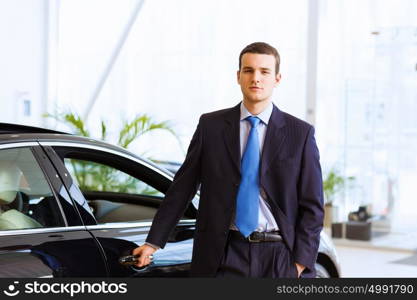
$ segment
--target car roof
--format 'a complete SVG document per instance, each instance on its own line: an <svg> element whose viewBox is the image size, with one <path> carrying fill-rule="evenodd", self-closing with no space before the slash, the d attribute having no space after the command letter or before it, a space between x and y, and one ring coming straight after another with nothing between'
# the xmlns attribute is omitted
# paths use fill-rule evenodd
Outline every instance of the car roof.
<svg viewBox="0 0 417 300"><path fill-rule="evenodd" d="M170 176L172 176L172 170L171 172L146 158L137 155L124 148L102 141L93 139L93 138L79 136L68 133L37 127L16 124L4 123L0 123L0 144L28 142L60 142L81 143L85 145L96 146L100 146L120 152L121 152L134 157L155 167Z"/></svg>
<svg viewBox="0 0 417 300"><path fill-rule="evenodd" d="M69 133L43 128L25 125L20 124L4 123L0 123L0 135L3 134L12 134L33 133L51 133L66 134L70 135Z"/></svg>
<svg viewBox="0 0 417 300"><path fill-rule="evenodd" d="M84 144L97 145L132 154L132 153L121 147L113 145L103 141L92 139L94 138L79 136L64 132L38 127L29 126L17 124L4 123L0 123L0 143L22 142L39 141L39 142L52 141L73 142L75 143L79 142Z"/></svg>

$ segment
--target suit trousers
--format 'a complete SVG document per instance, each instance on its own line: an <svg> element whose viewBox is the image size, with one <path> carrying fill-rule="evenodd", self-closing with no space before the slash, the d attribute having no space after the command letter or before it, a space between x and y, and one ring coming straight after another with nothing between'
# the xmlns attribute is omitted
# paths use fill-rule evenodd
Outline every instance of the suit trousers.
<svg viewBox="0 0 417 300"><path fill-rule="evenodd" d="M241 239L233 237L229 234L222 260L215 276L219 278L225 277L230 278L297 278L298 274L292 254L287 247L284 242L251 242Z"/></svg>

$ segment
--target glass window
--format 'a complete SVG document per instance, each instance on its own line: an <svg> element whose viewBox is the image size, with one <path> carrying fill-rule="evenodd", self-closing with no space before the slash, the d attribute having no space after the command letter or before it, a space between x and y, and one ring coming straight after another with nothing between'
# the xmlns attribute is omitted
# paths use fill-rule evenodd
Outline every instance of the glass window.
<svg viewBox="0 0 417 300"><path fill-rule="evenodd" d="M10 149L0 150L0 230L24 229L33 228L63 226L63 221L56 200L48 183L42 171L30 149L25 148Z"/></svg>
<svg viewBox="0 0 417 300"><path fill-rule="evenodd" d="M416 1L404 0L393 2L388 0L374 1L361 1L360 10L356 1L337 1L321 0L320 5L320 23L318 60L317 115L317 138L321 153L323 170L325 174L333 168L337 168L342 176L355 178L336 197L334 203L339 209L339 215L336 221L346 221L350 212L357 212L362 205L372 217L372 230L379 233L394 232L408 232L417 227L415 192L413 186L417 179L417 157L416 86L417 74L416 70L417 32L415 13L417 6Z"/></svg>
<svg viewBox="0 0 417 300"><path fill-rule="evenodd" d="M66 167L77 182L92 210L98 223L120 222L133 221L151 220L155 214L161 200L164 195L153 187L128 174L113 167L99 163L80 159L65 158L64 161Z"/></svg>
<svg viewBox="0 0 417 300"><path fill-rule="evenodd" d="M55 26L49 26L52 47L56 50L56 55L49 60L50 68L57 71L52 79L56 86L50 99L58 99L47 103L52 112L56 104L60 107L66 106L81 113L88 107L92 93L102 79L111 60L117 57L96 100L88 121L99 122L103 117L116 128L122 124L120 114L129 118L139 113L150 113L158 120L172 120L176 131L183 144L187 146L202 113L233 106L241 100L241 92L236 80L239 53L248 44L257 41L265 41L276 47L281 54L282 62L280 69L283 79L274 95L274 102L282 109L303 118L305 111L305 91L307 40L306 36L309 0L288 1L262 0L254 13L252 0L215 1L194 1L186 0L174 1L154 0L145 2L141 9L137 0L114 1L89 0L60 1L59 7L49 11L52 20L56 20ZM185 155L173 136L156 131L143 136L142 143L133 143L130 149L136 153L147 153L160 160L183 161ZM123 105L114 105L115 97L123 100ZM90 22L93 14L95 22ZM95 130L95 134L99 137L99 131Z"/></svg>
<svg viewBox="0 0 417 300"><path fill-rule="evenodd" d="M120 193L137 194L157 196L164 196L161 192L134 177L131 176L115 168L95 162L75 159L65 158L65 164L67 168L77 182L82 191L87 191L110 192Z"/></svg>

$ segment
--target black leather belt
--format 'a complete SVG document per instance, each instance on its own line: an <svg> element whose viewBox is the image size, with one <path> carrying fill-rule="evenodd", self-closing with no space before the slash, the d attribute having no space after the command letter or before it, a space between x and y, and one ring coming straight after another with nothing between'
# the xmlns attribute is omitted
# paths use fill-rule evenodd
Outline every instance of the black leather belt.
<svg viewBox="0 0 417 300"><path fill-rule="evenodd" d="M256 231L252 233L246 238L238 231L234 230L230 230L230 236L231 238L235 238L246 241L251 242L281 242L282 240L282 236L281 236L279 231L265 232L258 232Z"/></svg>

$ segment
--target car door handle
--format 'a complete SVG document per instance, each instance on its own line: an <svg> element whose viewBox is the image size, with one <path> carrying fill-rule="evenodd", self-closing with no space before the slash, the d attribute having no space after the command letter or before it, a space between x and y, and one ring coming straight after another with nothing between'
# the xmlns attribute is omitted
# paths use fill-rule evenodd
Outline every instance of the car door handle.
<svg viewBox="0 0 417 300"><path fill-rule="evenodd" d="M127 255L129 256L124 256L119 258L119 263L125 266L130 266L134 271L138 273L145 272L153 265L153 261L151 261L151 263L143 267L136 267L135 265L138 261L138 257L134 255Z"/></svg>
<svg viewBox="0 0 417 300"><path fill-rule="evenodd" d="M63 235L59 234L53 234L48 236L50 238L63 238Z"/></svg>

